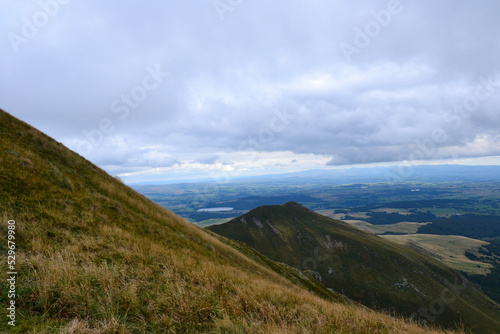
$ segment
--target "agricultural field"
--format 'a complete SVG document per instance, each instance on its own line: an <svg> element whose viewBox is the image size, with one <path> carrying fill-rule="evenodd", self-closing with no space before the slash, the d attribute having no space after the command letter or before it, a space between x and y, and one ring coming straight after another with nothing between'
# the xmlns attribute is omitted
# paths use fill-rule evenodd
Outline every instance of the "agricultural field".
<svg viewBox="0 0 500 334"><path fill-rule="evenodd" d="M460 236L455 236L449 235L445 236L439 235L415 234L409 234L405 235L382 235L384 239L392 241L426 253L442 261L453 268L472 275L485 275L491 273L492 264L483 262L478 259L473 261L464 254L471 253L478 257L480 256L479 250L484 246L488 245L488 242L483 241Z"/></svg>

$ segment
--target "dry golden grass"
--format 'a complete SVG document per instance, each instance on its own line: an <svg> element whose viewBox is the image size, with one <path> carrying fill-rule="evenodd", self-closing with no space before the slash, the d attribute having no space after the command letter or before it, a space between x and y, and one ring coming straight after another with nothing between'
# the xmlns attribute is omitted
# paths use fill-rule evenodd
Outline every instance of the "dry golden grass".
<svg viewBox="0 0 500 334"><path fill-rule="evenodd" d="M58 328L59 333L124 333L147 332L150 327L154 332L285 333L431 333L430 329L419 327L413 323L364 309L326 301L296 286L281 276L258 264L201 230L177 218L177 224L184 227L183 235L199 238L200 245L207 245L209 256L197 249L170 247L160 241L155 242L144 236L135 235L117 226L105 225L98 227L92 235L69 236L70 240L64 247L55 247L37 236L31 239L29 250L23 253L22 265L31 281L29 305L44 316L61 319L65 324ZM49 333L52 329L42 327L37 331ZM172 219L165 214L162 219Z"/></svg>

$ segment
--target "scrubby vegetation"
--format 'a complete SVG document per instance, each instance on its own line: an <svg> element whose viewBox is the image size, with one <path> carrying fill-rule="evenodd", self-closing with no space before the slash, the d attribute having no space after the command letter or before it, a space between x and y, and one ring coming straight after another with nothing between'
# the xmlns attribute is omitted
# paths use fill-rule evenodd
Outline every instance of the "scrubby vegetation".
<svg viewBox="0 0 500 334"><path fill-rule="evenodd" d="M449 218L435 219L432 224L420 227L418 233L427 234L452 235L460 235L472 238L480 239L489 238L495 238L500 236L500 216L467 215L461 216L453 216Z"/></svg>

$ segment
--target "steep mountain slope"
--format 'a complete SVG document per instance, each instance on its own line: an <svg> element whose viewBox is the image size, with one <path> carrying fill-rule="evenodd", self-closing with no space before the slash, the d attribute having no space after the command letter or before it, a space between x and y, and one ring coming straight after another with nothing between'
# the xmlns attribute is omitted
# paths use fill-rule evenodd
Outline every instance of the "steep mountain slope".
<svg viewBox="0 0 500 334"><path fill-rule="evenodd" d="M500 333L500 311L496 305L458 273L434 259L407 248L354 228L345 223L318 214L293 201L283 205L259 207L227 223L208 227L213 232L245 243L273 260L282 262L303 270L307 270L326 286L346 295L350 298L370 307L414 317L445 326L453 326L462 323L480 333Z"/></svg>
<svg viewBox="0 0 500 334"><path fill-rule="evenodd" d="M0 331L15 333L240 333L321 333L344 332L375 333L427 333L432 331L412 323L353 306L332 302L337 298L307 275L266 258L252 250L242 248L252 259L135 192L84 159L35 129L0 110L0 234L4 241L0 242L0 270L4 276L15 269L15 297L10 297L11 285L4 280L0 301L5 306L15 301L15 327L8 325L6 307L0 308ZM7 266L7 247L8 221L15 221L15 263Z"/></svg>

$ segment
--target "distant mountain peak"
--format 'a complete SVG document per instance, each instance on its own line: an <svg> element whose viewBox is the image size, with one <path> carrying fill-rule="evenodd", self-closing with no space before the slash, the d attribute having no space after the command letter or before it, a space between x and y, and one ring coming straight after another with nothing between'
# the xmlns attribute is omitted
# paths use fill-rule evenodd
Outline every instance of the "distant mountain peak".
<svg viewBox="0 0 500 334"><path fill-rule="evenodd" d="M299 203L294 201L290 201L286 203L285 202L284 206L289 206L301 208L306 208L306 207Z"/></svg>

